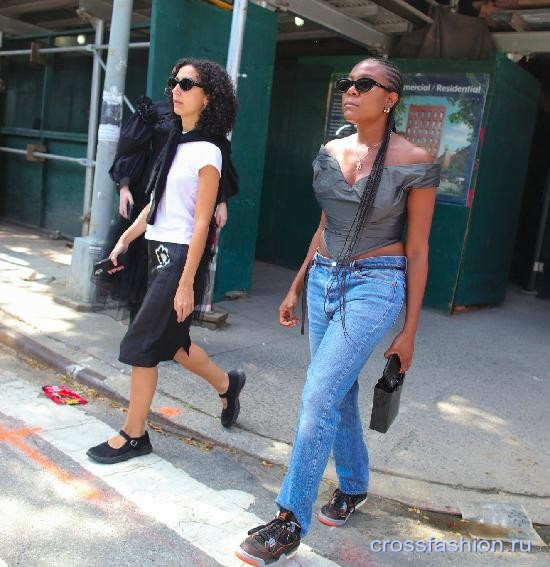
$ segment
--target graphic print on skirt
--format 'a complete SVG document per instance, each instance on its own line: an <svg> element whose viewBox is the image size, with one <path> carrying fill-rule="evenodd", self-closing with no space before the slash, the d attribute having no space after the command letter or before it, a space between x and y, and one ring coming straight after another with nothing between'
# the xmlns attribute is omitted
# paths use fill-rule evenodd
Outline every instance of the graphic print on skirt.
<svg viewBox="0 0 550 567"><path fill-rule="evenodd" d="M171 260L168 249L162 244L155 249L155 253L157 261L157 266L159 269L167 266L170 264Z"/></svg>

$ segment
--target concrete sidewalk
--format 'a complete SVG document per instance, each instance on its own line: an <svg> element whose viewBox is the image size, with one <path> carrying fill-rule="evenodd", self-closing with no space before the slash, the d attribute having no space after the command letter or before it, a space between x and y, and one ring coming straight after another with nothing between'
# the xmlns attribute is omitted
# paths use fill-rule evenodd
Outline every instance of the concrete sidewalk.
<svg viewBox="0 0 550 567"><path fill-rule="evenodd" d="M385 363L382 354L393 337L389 334L372 356L361 379L364 426L371 457L371 492L418 508L458 513L462 504L486 502L510 502L522 504L534 523L550 524L550 433L548 411L550 396L550 302L523 295L512 287L503 306L452 317L424 308L413 369L409 372L402 397L400 415L386 435L368 430L372 389ZM163 363L153 408L156 419L193 434L282 465L287 464L308 358L307 338L277 325L277 307L294 273L272 265L257 263L251 297L218 305L229 313L229 325L223 330L192 329L193 340L207 349L216 362L226 369L242 367L249 377L241 398L242 412L237 426L227 432L219 423L220 402L216 394L201 380L191 376L174 363ZM56 296L63 296L72 252L66 241L53 240L34 232L4 223L0 225L0 308L1 312L0 339L118 400L127 400L129 368L117 361L119 342L127 327L105 314L78 312L55 301ZM335 477L331 464L326 476Z"/></svg>

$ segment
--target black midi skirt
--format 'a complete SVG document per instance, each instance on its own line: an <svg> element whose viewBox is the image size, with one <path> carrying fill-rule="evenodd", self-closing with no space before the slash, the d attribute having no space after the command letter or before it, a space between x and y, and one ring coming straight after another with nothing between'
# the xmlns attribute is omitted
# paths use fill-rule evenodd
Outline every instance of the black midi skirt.
<svg viewBox="0 0 550 567"><path fill-rule="evenodd" d="M187 257L188 245L148 240L148 288L141 307L130 324L120 346L119 361L133 366L144 367L156 367L159 362L173 359L177 351L182 347L188 354L191 344L189 332L193 314L189 315L183 322L178 323L173 301ZM195 281L195 290L201 279L203 268L199 267Z"/></svg>

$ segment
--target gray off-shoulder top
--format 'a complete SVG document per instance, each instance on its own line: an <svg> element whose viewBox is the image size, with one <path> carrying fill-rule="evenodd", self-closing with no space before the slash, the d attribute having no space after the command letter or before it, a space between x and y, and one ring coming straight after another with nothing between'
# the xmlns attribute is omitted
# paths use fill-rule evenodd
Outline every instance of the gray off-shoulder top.
<svg viewBox="0 0 550 567"><path fill-rule="evenodd" d="M440 163L421 163L416 164L387 166L384 169L373 207L362 230L353 256L358 256L378 248L397 242L401 240L406 216L406 204L409 188L427 188L438 187L440 180ZM326 217L326 223L323 237L325 246L331 257L336 258L342 253L346 238L354 219L368 176L351 185L345 180L338 161L322 145L313 162L313 187L315 196Z"/></svg>

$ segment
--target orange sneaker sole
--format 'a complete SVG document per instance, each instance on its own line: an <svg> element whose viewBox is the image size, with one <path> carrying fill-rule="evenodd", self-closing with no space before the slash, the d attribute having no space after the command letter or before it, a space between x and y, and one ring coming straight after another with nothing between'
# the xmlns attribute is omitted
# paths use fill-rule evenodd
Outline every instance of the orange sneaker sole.
<svg viewBox="0 0 550 567"><path fill-rule="evenodd" d="M254 567L262 567L262 565L258 562L237 551L235 551L235 555L238 556L236 557L245 563Z"/></svg>
<svg viewBox="0 0 550 567"><path fill-rule="evenodd" d="M339 524L332 522L331 522L324 517L320 515L318 515L318 521L324 524L325 525L332 527L340 527L344 524Z"/></svg>

